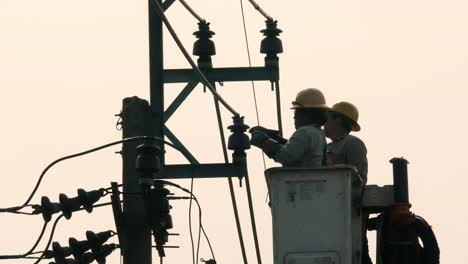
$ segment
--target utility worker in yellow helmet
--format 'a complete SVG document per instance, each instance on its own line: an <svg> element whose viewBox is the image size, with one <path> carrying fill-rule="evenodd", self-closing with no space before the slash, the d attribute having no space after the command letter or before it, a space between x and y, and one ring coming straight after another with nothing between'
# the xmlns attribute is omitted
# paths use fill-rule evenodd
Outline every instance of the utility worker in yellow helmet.
<svg viewBox="0 0 468 264"><path fill-rule="evenodd" d="M278 131L264 128L259 126L251 128L249 132L252 134L251 140L251 144L263 150L269 158L273 159L284 166L305 167L318 167L326 164L324 160L326 156L326 143L325 136L321 128L326 121L326 113L329 108L326 103L325 98L322 92L315 88L308 88L298 93L294 102L293 100L291 109L294 109L294 122L296 130L290 138L286 140L279 135Z"/></svg>
<svg viewBox="0 0 468 264"><path fill-rule="evenodd" d="M358 122L359 113L357 107L348 102L339 102L330 109L327 114L327 121L325 124L324 129L326 136L333 141L327 145L327 161L328 165L343 164L355 166L363 181L364 186L367 182L368 165L367 156L367 150L365 145L361 139L349 133L353 131L360 131L360 126Z"/></svg>
<svg viewBox="0 0 468 264"><path fill-rule="evenodd" d="M355 136L350 134L353 130L355 132L360 131L360 126L358 122L359 113L357 107L348 102L339 102L330 109L327 114L327 121L325 124L324 128L326 136L333 141L327 145L327 161L328 165L341 164L355 166L363 182L363 187L367 182L368 165L367 156L367 150L365 145L362 140ZM363 225L362 232L362 264L372 264L369 254L368 243L366 232L366 228L369 215L368 212L363 211L362 214Z"/></svg>

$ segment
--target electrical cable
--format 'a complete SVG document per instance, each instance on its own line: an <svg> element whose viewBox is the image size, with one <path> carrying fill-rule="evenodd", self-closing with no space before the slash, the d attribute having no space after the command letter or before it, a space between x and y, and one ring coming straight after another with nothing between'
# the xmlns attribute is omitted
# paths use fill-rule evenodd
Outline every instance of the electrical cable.
<svg viewBox="0 0 468 264"><path fill-rule="evenodd" d="M62 219L64 215L62 214L59 216L58 216L53 225L48 241L43 251L36 261L35 260L34 264L38 264L44 257L45 256L45 252L49 249L50 245L52 242L52 241L55 231L57 225L60 220L61 219Z"/></svg>
<svg viewBox="0 0 468 264"><path fill-rule="evenodd" d="M259 13L263 15L267 20L273 20L273 18L266 13L254 0L249 0L249 1L258 12L259 10Z"/></svg>
<svg viewBox="0 0 468 264"><path fill-rule="evenodd" d="M256 253L258 264L261 264L261 259L259 246L256 229L255 218L252 199L251 195L249 179L248 180L248 173L246 176L247 193L249 208L251 222L255 245ZM243 259L245 264L247 264L247 260L241 227L238 212L235 194L233 186L231 177L228 177L229 188L233 205L234 213L239 236ZM221 139L222 146L225 163L229 163L229 159L228 159L226 142L223 130L221 115L218 102L216 98L214 98L216 111Z"/></svg>
<svg viewBox="0 0 468 264"><path fill-rule="evenodd" d="M49 238L45 247L41 254L38 258L34 264L38 264L44 257L45 256L45 252L49 249L50 245L52 242L58 222L62 219L64 215L62 214L59 215L61 216L58 216L54 223L50 233ZM106 202L108 203L104 203L93 205L93 208L97 208L107 206L113 204L110 202ZM80 211L85 210L85 208L81 208L75 211Z"/></svg>
<svg viewBox="0 0 468 264"><path fill-rule="evenodd" d="M36 215L38 214L28 212L12 211L0 211L0 213L8 213L22 215ZM31 206L33 205L28 205L25 207Z"/></svg>
<svg viewBox="0 0 468 264"><path fill-rule="evenodd" d="M186 0L179 0L180 3L186 8L188 12L192 14L192 16L193 16L200 22L205 23L206 21L206 20L202 18L184 1Z"/></svg>
<svg viewBox="0 0 468 264"><path fill-rule="evenodd" d="M21 206L18 206L6 208L0 208L0 213L11 213L16 212L21 209L31 205L28 204L32 199L37 191L41 183L43 178L48 170L55 165L63 161L85 155L119 144L136 141L143 140L153 140L158 141L170 146L179 151L184 152L182 149L177 146L158 137L142 136L133 137L127 138L109 143L95 148L91 149L78 153L66 156L58 159L49 164L43 171L39 177L37 182L31 194Z"/></svg>
<svg viewBox="0 0 468 264"><path fill-rule="evenodd" d="M234 187L233 188L233 183L231 177L228 177L228 183L233 210L238 234L241 251L244 264L248 264L248 263L242 230L237 205ZM224 134L222 121L219 104L218 100L215 97L214 100L220 135L224 159L225 163L229 163L226 145L225 135Z"/></svg>
<svg viewBox="0 0 468 264"><path fill-rule="evenodd" d="M194 194L189 190L179 185L172 182L167 181L163 180L156 180L159 182L167 185L172 186L181 190L191 195L191 200L193 200L196 202L199 209L199 227L203 233L210 249L213 259L215 259L215 257L211 243L203 227L201 217L202 217L201 208L201 207L198 200Z"/></svg>
<svg viewBox="0 0 468 264"><path fill-rule="evenodd" d="M248 58L249 66L250 67L252 67L250 51L248 38L246 22L245 17L243 4L243 0L240 0L240 4L242 17L244 33L246 48ZM252 90L253 94L255 109L256 113L257 125L260 126L260 122L259 113L258 107L256 94L255 85L254 81L251 81ZM265 155L263 151L262 152L262 157L264 170L266 170L266 166Z"/></svg>
<svg viewBox="0 0 468 264"><path fill-rule="evenodd" d="M235 116L240 116L240 114L233 109L216 91L216 90L192 59L180 40L169 21L165 15L163 10L159 3L156 0L150 1L155 8L155 10L165 25L174 40L182 53L193 69L200 78L200 80L210 91L213 95L215 97L223 104L223 106Z"/></svg>
<svg viewBox="0 0 468 264"><path fill-rule="evenodd" d="M189 213L188 217L189 223L189 231L191 243L192 255L192 263L195 264L196 264L195 252L194 245L193 233L192 226L191 212L192 206L192 199L190 199L189 206ZM193 187L194 179L192 176L191 180L190 189L190 194L194 193L193 192Z"/></svg>
<svg viewBox="0 0 468 264"><path fill-rule="evenodd" d="M17 255L0 255L0 260L3 259L13 259L24 258L29 255L34 254L33 252L36 248L43 236L47 227L48 223L49 222L44 222L43 227L40 233L40 234L36 240L36 241L30 250L29 249L26 253Z"/></svg>

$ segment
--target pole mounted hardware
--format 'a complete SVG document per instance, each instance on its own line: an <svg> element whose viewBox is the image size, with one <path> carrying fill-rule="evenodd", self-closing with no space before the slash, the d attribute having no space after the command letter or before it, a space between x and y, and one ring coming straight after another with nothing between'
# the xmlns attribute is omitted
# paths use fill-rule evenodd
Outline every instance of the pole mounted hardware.
<svg viewBox="0 0 468 264"><path fill-rule="evenodd" d="M265 61L265 66L273 66L277 67L279 59L277 55L283 52L283 48L282 41L278 37L283 31L277 27L277 21L271 20L266 20L266 28L260 31L265 37L261 42L260 51L262 54L266 54Z"/></svg>
<svg viewBox="0 0 468 264"><path fill-rule="evenodd" d="M140 179L140 183L147 185L152 185L157 177L157 173L161 170L161 162L160 155L164 153L157 145L151 142L145 142L137 147L136 152L137 150L136 167L137 175Z"/></svg>
<svg viewBox="0 0 468 264"><path fill-rule="evenodd" d="M69 238L69 247L63 247L57 242L53 242L52 246L52 250L47 250L43 256L48 259L53 258L57 264L61 263L65 263L65 258L72 255L76 260L80 260L82 261L91 259L90 254L93 256L91 262L98 259L102 261L103 255L107 256L108 250L116 245L112 244L103 248L103 244L108 241L111 237L115 235L115 232L111 231L107 231L96 233L87 230L86 234L87 240L79 241L74 237ZM91 250L92 254L88 251ZM83 261L78 263L84 263Z"/></svg>
<svg viewBox="0 0 468 264"><path fill-rule="evenodd" d="M193 55L199 56L197 63L200 69L212 68L212 61L211 56L215 55L216 53L215 43L211 39L215 33L210 30L210 23L206 22L207 21L198 22L199 30L193 33L197 39L193 46Z"/></svg>
<svg viewBox="0 0 468 264"><path fill-rule="evenodd" d="M165 253L164 248L169 239L169 235L168 230L173 228L172 216L170 215L170 211L171 207L169 203L168 195L171 194L169 190L163 187L163 185L156 183L153 188L147 190L144 196L145 203L147 212L148 221L153 233L153 237L155 242L155 246L160 257L165 257Z"/></svg>
<svg viewBox="0 0 468 264"><path fill-rule="evenodd" d="M59 203L52 203L48 197L44 195L41 199L41 205L33 205L34 212L32 213L37 214L41 213L45 221L48 222L51 220L52 215L61 211L66 219L70 219L73 212L83 208L89 213L91 213L93 209L93 204L100 200L104 196L106 195L106 191L103 187L101 189L88 192L82 189L77 189L78 196L73 198L69 198L63 193L59 195Z"/></svg>
<svg viewBox="0 0 468 264"><path fill-rule="evenodd" d="M111 188L112 192L111 196L112 210L113 208L114 221L116 228L119 243L120 247L120 253L122 257L125 253L127 249L126 244L126 240L124 234L124 229L125 225L123 223L124 219L122 210L121 205L121 201L120 199L118 186L117 182L111 182Z"/></svg>
<svg viewBox="0 0 468 264"><path fill-rule="evenodd" d="M140 182L143 190L143 197L146 213L147 220L152 231L157 250L160 257L165 257L164 246L168 240L169 234L167 230L173 228L172 216L169 214L171 207L169 203L168 195L170 195L170 191L164 187L164 185L155 181L158 177L158 173L161 167L161 162L158 156L162 154L161 149L153 143L148 142L138 146L137 149L136 168L137 174L140 178Z"/></svg>

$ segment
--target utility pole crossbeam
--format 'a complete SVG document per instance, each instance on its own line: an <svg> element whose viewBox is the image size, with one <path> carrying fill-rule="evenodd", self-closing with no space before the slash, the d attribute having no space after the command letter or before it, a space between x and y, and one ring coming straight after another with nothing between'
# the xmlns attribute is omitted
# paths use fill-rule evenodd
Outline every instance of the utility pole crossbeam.
<svg viewBox="0 0 468 264"><path fill-rule="evenodd" d="M267 67L243 67L221 68L216 68L204 69L203 72L210 82L228 82L251 81L268 81L275 82L279 80L279 69L276 67L265 66ZM184 83L194 81L200 81L200 79L196 72L191 69L168 69L164 71L164 83Z"/></svg>

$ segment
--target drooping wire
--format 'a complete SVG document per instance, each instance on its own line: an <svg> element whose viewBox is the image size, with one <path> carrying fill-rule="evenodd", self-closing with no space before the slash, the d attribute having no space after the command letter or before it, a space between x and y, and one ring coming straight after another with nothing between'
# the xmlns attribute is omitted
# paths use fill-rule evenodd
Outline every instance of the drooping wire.
<svg viewBox="0 0 468 264"><path fill-rule="evenodd" d="M58 216L53 225L48 241L44 249L41 254L38 258L34 263L34 264L38 264L44 257L46 252L49 248L51 243L52 243L53 237L54 236L57 225L60 220L61 219L62 219L64 215L62 214L59 216Z"/></svg>
<svg viewBox="0 0 468 264"><path fill-rule="evenodd" d="M25 207L30 206L29 203L32 199L37 191L43 179L43 178L50 168L59 163L66 160L78 157L92 153L115 145L130 142L142 140L153 140L158 141L170 146L179 151L184 152L182 149L177 146L158 137L142 136L133 137L127 138L109 143L95 148L91 149L78 153L66 156L58 159L49 164L42 172L39 177L37 182L31 193L24 203L20 206L11 207L7 208L0 208L0 213L13 213L18 211Z"/></svg>
<svg viewBox="0 0 468 264"><path fill-rule="evenodd" d="M203 227L201 218L202 216L202 212L201 207L198 200L194 194L189 190L179 185L169 181L161 180L157 180L157 182L171 186L172 186L181 190L189 194L191 199L189 200L194 200L196 203L198 207L199 211L199 227L203 233L211 252L213 259L215 259L215 257L214 252L207 234Z"/></svg>
<svg viewBox="0 0 468 264"><path fill-rule="evenodd" d="M0 260L3 259L15 259L24 258L28 256L29 255L34 254L33 252L36 248L41 240L44 234L48 224L48 222L44 222L42 229L36 241L30 250L23 254L13 255L0 255Z"/></svg>
<svg viewBox="0 0 468 264"><path fill-rule="evenodd" d="M240 0L240 4L242 17L244 33L246 48L248 58L249 66L250 67L252 67L250 51L248 37L246 22L245 17L243 4L243 0ZM253 94L255 109L256 113L257 125L260 126L260 122L259 113L258 107L256 94L255 85L254 81L251 81L252 90ZM262 157L264 170L266 170L266 166L265 155L262 150Z"/></svg>
<svg viewBox="0 0 468 264"><path fill-rule="evenodd" d="M189 231L191 243L192 255L192 263L195 264L196 264L196 261L194 243L192 225L191 211L192 209L192 199L190 199L189 204L189 213L188 217L189 225ZM193 189L194 179L192 176L190 186L190 194L194 193L193 192Z"/></svg>
<svg viewBox="0 0 468 264"><path fill-rule="evenodd" d="M273 18L266 13L254 0L249 0L249 1L258 12L262 15L268 20L273 20Z"/></svg>
<svg viewBox="0 0 468 264"><path fill-rule="evenodd" d="M200 78L200 80L210 91L213 95L215 97L221 102L226 109L236 116L240 116L240 114L233 109L217 92L216 90L192 59L180 40L172 26L169 21L165 15L163 10L157 0L150 1L154 7L156 12L163 22L174 40L182 53L190 65Z"/></svg>
<svg viewBox="0 0 468 264"><path fill-rule="evenodd" d="M179 0L180 3L186 8L188 12L192 14L192 16L193 16L200 22L206 22L206 20L202 18L184 1L186 0Z"/></svg>
<svg viewBox="0 0 468 264"><path fill-rule="evenodd" d="M62 219L64 215L62 214L60 214L55 221L52 227L51 232L49 236L49 238L45 247L41 254L38 258L34 264L38 264L45 256L46 251L49 249L50 245L52 242L56 229L58 222ZM108 203L103 203L94 205L93 208L97 208L107 206L113 204L110 202L106 202ZM81 208L75 211L80 211L85 210L85 208Z"/></svg>

